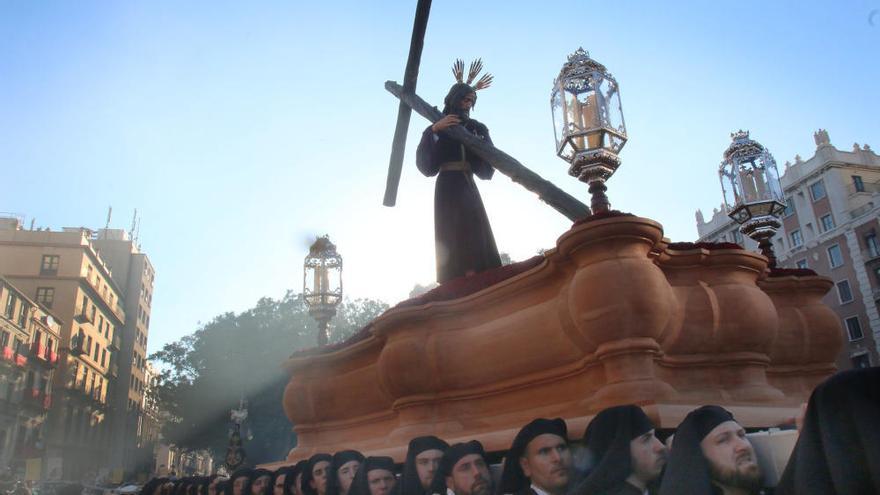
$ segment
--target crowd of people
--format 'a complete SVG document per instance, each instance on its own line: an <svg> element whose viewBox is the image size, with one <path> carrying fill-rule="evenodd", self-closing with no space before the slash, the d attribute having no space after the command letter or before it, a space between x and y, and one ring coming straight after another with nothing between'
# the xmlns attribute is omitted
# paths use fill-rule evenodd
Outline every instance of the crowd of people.
<svg viewBox="0 0 880 495"><path fill-rule="evenodd" d="M533 419L518 432L495 475L482 445L477 440L452 444L431 435L411 439L400 475L392 457L365 456L354 450L318 455L272 472L264 469L238 469L227 478L215 476L173 480L157 478L144 485L141 495L534 495L622 495L797 494L880 494L880 367L839 373L816 388L807 405L798 440L777 487L765 487L757 455L743 428L727 409L710 404L691 411L665 443L661 441L650 418L636 405L615 406L599 412L586 427L581 446L571 444L564 419Z"/></svg>

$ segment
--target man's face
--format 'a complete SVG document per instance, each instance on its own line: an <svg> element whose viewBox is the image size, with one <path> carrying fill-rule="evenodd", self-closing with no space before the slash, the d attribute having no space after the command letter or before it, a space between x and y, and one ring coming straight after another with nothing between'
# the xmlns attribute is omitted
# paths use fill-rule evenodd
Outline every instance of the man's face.
<svg viewBox="0 0 880 495"><path fill-rule="evenodd" d="M630 453L632 464L632 474L644 484L647 484L659 478L667 459L667 448L655 437L655 431L653 429L634 439L630 443Z"/></svg>
<svg viewBox="0 0 880 495"><path fill-rule="evenodd" d="M301 480L302 482L302 474L301 472L296 475L294 485L294 491L295 495L304 495L302 489Z"/></svg>
<svg viewBox="0 0 880 495"><path fill-rule="evenodd" d="M253 481L251 485L251 495L263 495L265 492L271 481L271 477L268 475L260 476Z"/></svg>
<svg viewBox="0 0 880 495"><path fill-rule="evenodd" d="M447 488L451 489L456 495L489 495L491 492L490 477L488 467L482 456L478 454L468 454L460 459L453 467L451 474L446 477L446 482Z"/></svg>
<svg viewBox="0 0 880 495"><path fill-rule="evenodd" d="M208 495L217 495L217 490L218 484L224 480L223 478L219 477L215 478L209 483L208 488Z"/></svg>
<svg viewBox="0 0 880 495"><path fill-rule="evenodd" d="M468 111L472 108L475 103L476 99L476 93L469 93L460 101L459 106L461 110L468 110Z"/></svg>
<svg viewBox="0 0 880 495"><path fill-rule="evenodd" d="M423 489L427 490L430 486L433 480L435 474L439 466L440 459L442 458L443 452L438 449L430 449L422 452L415 456L415 463L418 476Z"/></svg>
<svg viewBox="0 0 880 495"><path fill-rule="evenodd" d="M340 495L346 495L349 491L356 473L360 465L360 462L356 460L345 462L337 471L337 478L340 489Z"/></svg>
<svg viewBox="0 0 880 495"><path fill-rule="evenodd" d="M286 473L276 476L276 478L273 487L273 495L284 495L284 485L286 477Z"/></svg>
<svg viewBox="0 0 880 495"><path fill-rule="evenodd" d="M746 437L744 429L734 421L727 421L714 428L701 442L701 449L710 466L711 477L716 484L753 490L761 487L761 474L753 447Z"/></svg>
<svg viewBox="0 0 880 495"><path fill-rule="evenodd" d="M527 445L524 454L519 460L524 474L538 487L550 493L563 493L569 481L572 462L572 456L566 439L554 434L541 434L532 439Z"/></svg>
<svg viewBox="0 0 880 495"><path fill-rule="evenodd" d="M327 461L319 461L314 466L312 470L312 479L310 482L311 487L320 495L325 495L327 484L327 470L330 463Z"/></svg>
<svg viewBox="0 0 880 495"><path fill-rule="evenodd" d="M395 484L396 480L392 472L384 469L373 469L367 472L367 479L370 492L370 495L388 495L391 491Z"/></svg>
<svg viewBox="0 0 880 495"><path fill-rule="evenodd" d="M245 486L247 482L247 478L242 476L234 479L233 482L233 495L243 495Z"/></svg>

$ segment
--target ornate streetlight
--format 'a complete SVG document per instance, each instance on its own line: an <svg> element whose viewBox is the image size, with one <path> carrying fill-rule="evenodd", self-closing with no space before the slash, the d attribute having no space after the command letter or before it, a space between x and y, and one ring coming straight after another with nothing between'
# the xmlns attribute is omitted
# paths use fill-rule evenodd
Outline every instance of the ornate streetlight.
<svg viewBox="0 0 880 495"><path fill-rule="evenodd" d="M557 155L570 163L569 174L588 184L591 195L591 206L594 214L610 209L605 183L621 164L618 154L627 140L617 82L604 66L591 58L582 47L569 56L554 84L551 100L557 151Z"/></svg>
<svg viewBox="0 0 880 495"><path fill-rule="evenodd" d="M328 338L327 326L330 319L335 315L337 306L340 302L342 297L342 258L337 252L335 246L326 235L319 238L311 245L309 255L305 257L303 293L305 301L309 308L309 314L317 320L319 326L318 337L318 345L322 346L327 344Z"/></svg>
<svg viewBox="0 0 880 495"><path fill-rule="evenodd" d="M230 434L230 440L225 460L225 464L230 474L243 465L246 457L245 451L242 445L241 430L241 425L248 417L247 405L243 398L240 401L239 408L231 410L230 417L233 423L233 428Z"/></svg>
<svg viewBox="0 0 880 495"><path fill-rule="evenodd" d="M785 208L781 184L774 158L761 144L749 138L749 132L741 130L730 134L733 142L724 153L722 162L719 169L719 174L728 216L741 225L740 231L757 242L763 255L767 257L771 268L776 267L776 259L771 240L781 225L779 218Z"/></svg>

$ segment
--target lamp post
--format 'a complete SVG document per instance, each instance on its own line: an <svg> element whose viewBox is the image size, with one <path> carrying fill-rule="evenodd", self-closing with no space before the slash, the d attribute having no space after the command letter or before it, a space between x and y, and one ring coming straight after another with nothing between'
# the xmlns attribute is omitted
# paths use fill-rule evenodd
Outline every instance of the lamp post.
<svg viewBox="0 0 880 495"><path fill-rule="evenodd" d="M603 65L591 58L582 47L569 56L554 83L551 100L557 155L570 163L569 174L588 184L593 213L608 211L611 206L605 193L607 189L605 183L621 164L618 154L626 142L627 138L617 82Z"/></svg>
<svg viewBox="0 0 880 495"><path fill-rule="evenodd" d="M775 268L776 260L771 240L781 225L779 218L785 208L781 184L774 158L766 148L749 137L749 131L740 131L731 133L732 143L724 153L719 173L725 204L729 217L741 225L740 231L759 243L762 254L768 258L770 268Z"/></svg>
<svg viewBox="0 0 880 495"><path fill-rule="evenodd" d="M311 245L309 255L306 256L304 264L304 276L303 293L305 301L309 308L309 314L318 321L319 328L317 337L319 346L327 345L328 335L327 327L330 320L336 313L336 308L342 297L342 258L337 252L335 246L326 235L319 238Z"/></svg>
<svg viewBox="0 0 880 495"><path fill-rule="evenodd" d="M233 428L230 437L230 442L227 451L225 462L227 468L230 474L243 465L246 455L245 451L242 445L241 430L241 425L248 417L247 405L242 397L238 409L231 410L230 417L233 423Z"/></svg>

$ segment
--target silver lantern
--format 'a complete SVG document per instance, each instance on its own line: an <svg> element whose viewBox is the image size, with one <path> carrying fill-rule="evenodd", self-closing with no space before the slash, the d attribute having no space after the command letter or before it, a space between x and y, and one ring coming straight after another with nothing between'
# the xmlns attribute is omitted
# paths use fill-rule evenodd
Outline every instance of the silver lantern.
<svg viewBox="0 0 880 495"><path fill-rule="evenodd" d="M318 238L310 247L310 251L304 262L304 272L303 295L311 316L317 320L319 327L318 344L322 346L328 343L328 323L336 313L336 309L342 298L342 257L337 253L335 245L330 241L328 235Z"/></svg>

